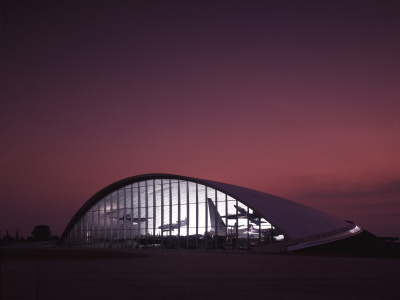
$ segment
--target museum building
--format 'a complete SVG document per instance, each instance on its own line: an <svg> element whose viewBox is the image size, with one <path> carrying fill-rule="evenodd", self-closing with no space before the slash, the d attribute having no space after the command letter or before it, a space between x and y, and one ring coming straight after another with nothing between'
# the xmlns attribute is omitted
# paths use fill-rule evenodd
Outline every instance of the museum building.
<svg viewBox="0 0 400 300"><path fill-rule="evenodd" d="M271 249L277 251L291 251L341 240L361 233L362 229L353 223L344 221L304 205L266 193L220 182L169 174L146 174L127 178L116 182L99 191L86 202L73 217L62 234L61 243L66 246L105 248L133 248L236 249Z"/></svg>

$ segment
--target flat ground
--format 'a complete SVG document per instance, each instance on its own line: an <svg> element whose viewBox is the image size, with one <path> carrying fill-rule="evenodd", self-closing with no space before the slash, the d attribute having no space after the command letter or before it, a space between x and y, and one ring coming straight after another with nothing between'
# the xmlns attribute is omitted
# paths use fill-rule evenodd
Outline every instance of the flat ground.
<svg viewBox="0 0 400 300"><path fill-rule="evenodd" d="M48 249L17 249L3 248L1 260L1 299L136 299L140 298L151 299L297 299L399 299L400 269L400 259L308 256L292 255L260 254L244 252L178 250L132 250Z"/></svg>

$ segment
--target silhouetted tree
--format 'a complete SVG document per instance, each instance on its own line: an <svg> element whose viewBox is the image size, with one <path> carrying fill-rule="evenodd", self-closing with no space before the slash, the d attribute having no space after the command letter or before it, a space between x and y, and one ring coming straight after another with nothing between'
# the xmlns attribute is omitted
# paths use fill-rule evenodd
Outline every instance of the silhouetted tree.
<svg viewBox="0 0 400 300"><path fill-rule="evenodd" d="M45 241L50 240L51 234L51 232L49 226L45 225L36 225L31 233L35 241Z"/></svg>
<svg viewBox="0 0 400 300"><path fill-rule="evenodd" d="M53 235L49 238L52 240L59 240L59 237L57 235Z"/></svg>
<svg viewBox="0 0 400 300"><path fill-rule="evenodd" d="M18 242L19 242L20 238L19 237L19 229L17 229L15 237L15 241Z"/></svg>
<svg viewBox="0 0 400 300"><path fill-rule="evenodd" d="M7 229L5 236L3 237L3 241L6 242L10 242L14 240L10 235Z"/></svg>

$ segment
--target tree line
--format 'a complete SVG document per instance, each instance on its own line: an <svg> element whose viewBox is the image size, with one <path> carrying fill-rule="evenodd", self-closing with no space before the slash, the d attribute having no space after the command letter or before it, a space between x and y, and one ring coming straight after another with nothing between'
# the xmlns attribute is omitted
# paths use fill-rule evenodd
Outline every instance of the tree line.
<svg viewBox="0 0 400 300"><path fill-rule="evenodd" d="M58 240L58 236L52 235L51 231L49 226L45 225L36 225L33 230L32 229L31 235L26 238L22 235L19 234L19 230L18 228L14 236L10 235L9 231L7 229L4 235L2 235L0 230L0 240L2 243L21 242L34 242L43 241Z"/></svg>

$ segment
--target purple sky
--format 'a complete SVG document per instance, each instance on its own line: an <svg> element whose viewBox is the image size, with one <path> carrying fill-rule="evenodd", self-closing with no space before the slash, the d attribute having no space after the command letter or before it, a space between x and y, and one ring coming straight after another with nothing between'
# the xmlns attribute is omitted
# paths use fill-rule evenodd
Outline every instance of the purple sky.
<svg viewBox="0 0 400 300"><path fill-rule="evenodd" d="M14 234L17 228L26 237L37 224L48 224L56 235L60 235L72 216L88 198L105 186L122 178L145 173L171 173L225 182L256 189L303 203L359 225L377 235L399 236L400 229L400 1L131 1L5 1L1 3L2 41L0 129L1 137L0 159L1 181L0 231Z"/></svg>

